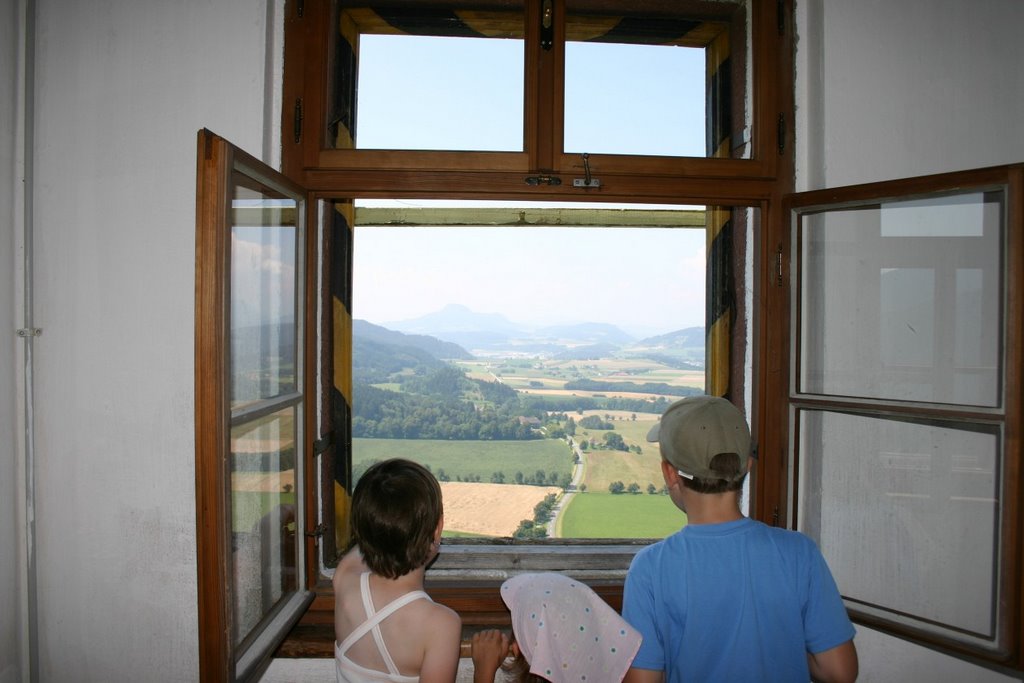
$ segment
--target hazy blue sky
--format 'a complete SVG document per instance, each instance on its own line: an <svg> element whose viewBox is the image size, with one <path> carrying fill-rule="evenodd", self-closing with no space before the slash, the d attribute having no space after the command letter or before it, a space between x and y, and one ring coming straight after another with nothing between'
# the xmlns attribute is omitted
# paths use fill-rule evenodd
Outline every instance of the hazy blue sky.
<svg viewBox="0 0 1024 683"><path fill-rule="evenodd" d="M456 302L480 313L500 313L518 323L608 322L640 336L704 324L704 231L691 229L413 228L356 228L353 316L379 324L418 317ZM522 43L510 40L463 39L451 40L405 36L362 36L357 147L372 148L520 150L522 145ZM566 150L572 152L704 155L703 52L685 48L577 43L567 46ZM400 206L421 206L428 202L404 200Z"/></svg>

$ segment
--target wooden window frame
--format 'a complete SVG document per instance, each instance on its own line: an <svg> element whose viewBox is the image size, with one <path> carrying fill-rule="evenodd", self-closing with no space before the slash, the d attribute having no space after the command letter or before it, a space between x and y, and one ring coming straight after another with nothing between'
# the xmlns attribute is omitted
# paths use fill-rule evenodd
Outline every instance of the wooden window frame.
<svg viewBox="0 0 1024 683"><path fill-rule="evenodd" d="M284 174L309 190L309 207L331 200L391 198L474 199L682 204L757 208L762 230L771 221L781 221L781 198L792 190L793 174L793 66L793 0L749 0L752 48L751 159L591 155L591 166L602 182L599 190L574 188L571 177L584 174L580 155L561 153L561 90L565 11L561 2L556 2L556 46L548 56L532 45L538 41L536 23L527 20L525 152L446 152L323 149L324 109L328 91L328 27L331 16L330 0L294 0L287 3L285 15L285 54L282 114L282 165ZM459 611L467 632L486 626L508 626L508 615L497 592L501 579L469 576L434 566L426 583L433 598ZM309 610L278 651L277 656L333 657L333 598L328 576L311 568L308 586L318 594ZM608 556L624 567L636 546L591 547L577 551L585 558L576 570L616 609L621 605L623 569L603 574L601 568ZM758 476L752 480L750 516L772 523L772 511L784 506L785 486L780 478L782 453L761 452ZM558 569L558 565L540 558L551 549L542 545L499 549L502 564L511 569ZM748 411L757 438L764 439L764 374L775 371L763 363L750 380L754 389ZM754 278L746 287L771 287L775 264L765 248L753 244ZM775 324L770 315L750 313L750 338L755 349L765 350ZM561 185L528 185L524 177L537 174L563 176ZM669 0L708 12L716 3ZM319 550L316 537L307 538L307 557L316 557ZM526 0L527 15L539 14L541 0ZM743 354L732 354L737 377L743 376ZM663 5L667 0L637 0L634 8ZM744 391L736 391L733 400L742 404ZM742 349L745 342L734 338L732 347ZM307 445L320 436L313 431Z"/></svg>
<svg viewBox="0 0 1024 683"><path fill-rule="evenodd" d="M670 4L674 12L731 23L750 22L750 159L592 154L589 161L594 174L600 174L601 188L574 188L570 177L584 174L581 154L562 154L565 26L565 3L559 0L554 3L554 45L550 51L539 48L539 22L529 20L540 15L541 0L525 0L524 152L495 152L329 149L325 144L325 110L329 89L329 27L334 19L331 0L304 0L290 3L286 9L285 70L282 117L283 173L315 192L336 192L344 187L344 196L371 197L385 195L396 186L441 197L496 193L505 198L556 198L561 200L616 201L615 195L641 201L661 195L708 199L757 196L787 173L791 163L792 82L791 71L791 1L750 0L750 17L740 17L724 3L682 0ZM561 185L525 186L525 177L536 173L561 178ZM665 6L664 0L633 3L637 11ZM593 7L600 7L603 0L593 0ZM746 48L737 47L737 53L743 56ZM733 31L746 33L741 25Z"/></svg>
<svg viewBox="0 0 1024 683"><path fill-rule="evenodd" d="M880 617L849 603L850 616L858 623L985 667L1017 675L1024 669L1024 592L1019 585L1024 567L1020 550L1024 542L1024 507L1019 500L1024 488L1024 387L1012 380L1024 374L1024 164L955 172L799 193L783 198L782 220L769 223L762 255L765 267L775 259L769 280L760 291L765 314L779 321L765 328L768 353L758 355L766 365L762 390L771 399L762 403L762 420L777 427L761 431L762 447L769 452L781 454L772 470L779 493L776 499L786 503L770 512L781 526L796 528L796 508L799 498L793 417L795 410L851 410L942 419L976 420L1002 425L1003 431L998 564L1001 580L999 591L1003 619L1000 640L1006 644L1004 652L996 651ZM974 188L1002 187L1006 190L1006 232L1004 246L1005 327L1000 345L1005 365L1002 408L901 407L900 401L858 398L849 400L814 396L797 392L792 320L795 314L796 278L792 234L796 211L837 207L864 202L890 201Z"/></svg>
<svg viewBox="0 0 1024 683"><path fill-rule="evenodd" d="M303 509L296 517L297 548L306 556L299 563L307 568L307 575L297 577L296 590L289 592L267 613L249 645L241 653L232 638L234 580L231 571L231 536L230 447L232 411L229 405L230 379L229 355L230 329L231 192L235 172L288 189L292 195L301 196L306 192L222 138L206 130L199 130L197 144L196 270L195 299L195 417L196 503L200 681L257 680L278 645L316 596L307 587L310 566L315 567L309 544L304 542L306 521L316 506L307 488L296 486L297 504ZM304 362L302 386L297 404L309 406L309 388L315 387L315 368ZM313 434L315 410L303 409L301 433ZM302 336L303 347L295 352L308 359L315 342L310 334ZM304 472L313 473L310 447L299 452ZM303 258L309 264L309 216L305 216ZM303 313L305 329L313 329L310 311ZM303 299L311 301L307 278Z"/></svg>

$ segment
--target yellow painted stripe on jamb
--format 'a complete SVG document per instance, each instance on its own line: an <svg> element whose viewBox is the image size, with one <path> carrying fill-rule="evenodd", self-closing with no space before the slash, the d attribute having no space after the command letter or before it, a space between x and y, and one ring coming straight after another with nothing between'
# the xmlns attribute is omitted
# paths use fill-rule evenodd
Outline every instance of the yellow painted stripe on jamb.
<svg viewBox="0 0 1024 683"><path fill-rule="evenodd" d="M731 153L731 137L726 136L715 150L714 157L717 158L728 158Z"/></svg>
<svg viewBox="0 0 1024 683"><path fill-rule="evenodd" d="M336 547L339 553L347 549L350 539L350 527L349 520L351 501L347 491L342 485L335 481L334 484L334 523Z"/></svg>
<svg viewBox="0 0 1024 683"><path fill-rule="evenodd" d="M731 214L731 210L718 207L708 207L706 214L706 244L709 254L712 245L725 224L730 220Z"/></svg>
<svg viewBox="0 0 1024 683"><path fill-rule="evenodd" d="M706 393L715 396L723 396L729 391L730 362L729 358L730 330L730 314L727 310L713 325L707 336L709 360L706 366Z"/></svg>
<svg viewBox="0 0 1024 683"><path fill-rule="evenodd" d="M707 44L705 58L708 76L711 76L715 74L720 66L730 55L730 47L729 34L727 30L722 30Z"/></svg>
<svg viewBox="0 0 1024 683"><path fill-rule="evenodd" d="M352 321L350 313L337 298L332 297L333 307L333 363L334 367L333 376L334 387L342 394L348 405L352 406L352 378L351 371Z"/></svg>

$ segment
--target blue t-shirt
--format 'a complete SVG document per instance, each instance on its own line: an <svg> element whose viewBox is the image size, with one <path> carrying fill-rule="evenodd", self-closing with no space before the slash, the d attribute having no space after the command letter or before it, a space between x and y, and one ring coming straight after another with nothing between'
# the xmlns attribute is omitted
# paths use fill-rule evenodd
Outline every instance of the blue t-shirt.
<svg viewBox="0 0 1024 683"><path fill-rule="evenodd" d="M673 535L640 551L634 558L625 581L623 615L643 635L643 643L631 666L638 668L665 671L667 683L686 681L809 681L807 653L823 652L852 639L855 633L829 569L813 540L798 532L770 527L760 522L745 518L721 524L689 525Z"/></svg>

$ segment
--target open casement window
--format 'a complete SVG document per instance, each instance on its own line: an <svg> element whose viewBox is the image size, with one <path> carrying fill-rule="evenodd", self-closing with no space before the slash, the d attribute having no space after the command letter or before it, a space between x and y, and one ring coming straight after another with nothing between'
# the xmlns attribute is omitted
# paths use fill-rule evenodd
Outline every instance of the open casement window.
<svg viewBox="0 0 1024 683"><path fill-rule="evenodd" d="M399 420L403 434L382 433L384 419L370 416L371 411L397 415L401 397L419 401L426 392L411 387L422 376L404 367L395 377L367 380L367 358L384 354L372 344L401 346L396 331L369 324L353 306L361 295L371 299L379 288L404 290L404 298L445 306L451 280L465 288L490 291L492 278L508 278L513 290L537 307L571 314L577 298L590 296L604 302L598 277L632 293L636 272L623 264L644 263L643 278L658 284L659 318L674 317L673 307L683 305L676 292L689 284L687 266L699 271L705 297L698 299L707 336L693 340L707 369L691 371L705 392L727 396L751 414L745 365L749 362L749 287L747 244L758 231L765 204L655 209L623 205L612 209L559 206L496 208L408 208L417 201L403 199L401 208L368 208L353 200L330 200L322 213L325 258L317 268L329 284L329 319L318 332L319 346L327 350L323 375L332 379L330 412L333 428L328 441L336 446L318 460L320 510L327 529L320 542L318 598L279 650L278 656L331 656L333 639L330 573L349 541L347 523L351 493L359 473L373 460L398 455L425 462L445 482L437 457L456 482L455 467L476 472L484 478L461 481L505 484L474 514L488 518L487 530L466 528L467 513L446 509L446 532L464 533L445 538L444 549L426 575L430 597L458 611L467 629L507 626L509 616L497 592L503 577L519 571L563 571L591 583L613 607L621 607L622 579L636 550L678 529L685 519L664 495L654 495L643 478L637 496L617 496L613 504L639 498L638 504L663 506L656 525L676 525L653 533L618 533L602 526L600 538L558 530L545 539L515 535L515 526L534 512L515 517L507 531L494 532L495 521L536 485L516 486L517 455L495 457L499 450L531 445L554 449L574 474L564 436L510 441L505 437L466 437L410 436L408 430L456 425L442 413L417 428L408 413ZM657 489L662 485L656 447L643 439L657 413L647 410L627 424L617 421L614 434L625 434L636 451L600 450L588 467L608 472L614 459L633 473L650 465L657 471ZM636 254L636 245L650 245L647 233L686 232L696 238L694 250ZM485 242L496 232L530 253L518 257L490 241L484 251L491 258L472 257L459 241ZM605 251L596 256L579 245L551 246L551 234L592 232ZM495 348L465 361L485 370L467 370L467 375L494 378L487 363L524 362ZM576 271L564 265L565 259L582 261L590 268L577 284L565 285L553 272ZM368 260L368 244L355 236L368 231L391 233L381 237L383 255ZM524 395L529 384L515 370L503 371L505 391ZM585 490L591 500L610 496L606 483ZM502 479L493 479L488 458L501 459ZM369 281L354 277L365 262L373 263ZM395 404L380 412L380 392L392 394ZM477 260L487 267L483 274L460 260ZM442 231L457 232L458 237L422 237ZM751 478L751 500L757 498L758 475ZM622 379L643 384L643 372ZM490 412L485 403L473 398L481 413ZM370 338L367 326L388 337ZM625 361L632 368L656 361ZM447 360L461 375L467 366ZM650 302L634 298L637 309ZM523 337L512 339L523 350ZM407 331L410 338L428 333ZM377 420L371 434L366 423ZM596 441L606 432L591 432ZM405 251L414 256L406 266ZM666 261L676 268L666 274ZM410 379L407 390L397 386Z"/></svg>
<svg viewBox="0 0 1024 683"><path fill-rule="evenodd" d="M421 189L452 172L477 171L480 177L460 177L459 192L472 194L498 187L507 195L597 200L615 194L634 196L719 194L711 179L774 179L785 164L790 89L785 78L789 3L764 0L461 0L304 0L290 3L286 18L284 130L284 172L314 190L329 190L349 181L380 191L388 170L419 170ZM394 124L386 137L371 135L360 122L385 117ZM497 109L521 113L515 125L498 124ZM673 74L657 76L671 63ZM394 53L405 55L396 67Z"/></svg>
<svg viewBox="0 0 1024 683"><path fill-rule="evenodd" d="M1022 662L1021 608L1022 478L1021 457L1024 290L1024 167L1011 166L798 194L788 199L789 223L778 236L777 298L788 289L788 326L789 370L769 392L788 398L768 420L788 429L788 436L768 446L788 453L789 522L818 542L854 619L865 625L958 654L1020 669Z"/></svg>
<svg viewBox="0 0 1024 683"><path fill-rule="evenodd" d="M201 679L209 681L256 679L273 651L314 597L306 588L309 551L305 532L310 528L308 442L312 423L310 364L306 362L310 325L306 269L308 240L305 193L292 182L205 129L198 135L196 282L196 460L200 651Z"/></svg>

